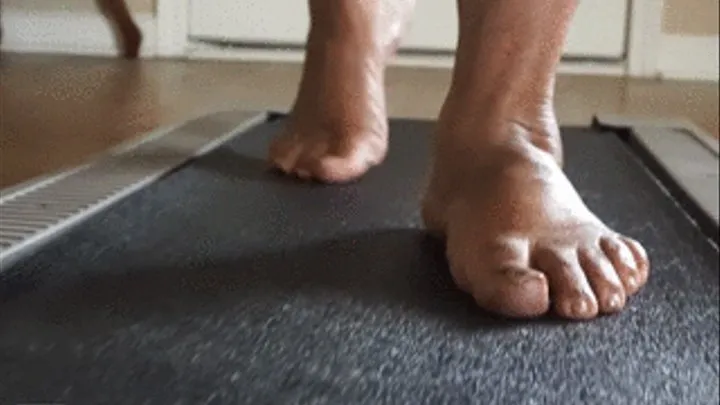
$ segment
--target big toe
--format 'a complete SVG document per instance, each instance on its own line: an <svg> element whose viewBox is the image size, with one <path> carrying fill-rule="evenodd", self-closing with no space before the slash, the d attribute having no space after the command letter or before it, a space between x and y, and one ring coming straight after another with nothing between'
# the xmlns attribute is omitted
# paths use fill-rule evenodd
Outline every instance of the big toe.
<svg viewBox="0 0 720 405"><path fill-rule="evenodd" d="M311 171L317 179L329 183L340 183L352 181L360 177L371 168L372 163L362 156L355 154L347 156L326 156L318 160Z"/></svg>
<svg viewBox="0 0 720 405"><path fill-rule="evenodd" d="M493 313L513 318L527 318L540 316L546 313L550 306L548 281L544 274L527 266L527 243L523 241L508 241L492 243L477 249L473 246L455 245L451 234L448 255L452 272L461 289L471 293L480 307Z"/></svg>
<svg viewBox="0 0 720 405"><path fill-rule="evenodd" d="M346 140L333 148L327 148L321 153L306 154L298 160L298 168L308 173L317 180L328 183L343 183L353 181L359 178L384 158L385 148L383 143L373 142L371 137L364 135L353 139Z"/></svg>
<svg viewBox="0 0 720 405"><path fill-rule="evenodd" d="M547 278L540 272L528 267L509 266L487 271L473 281L472 293L475 300L480 307L497 314L514 318L525 318L536 317L544 314L549 310L550 304Z"/></svg>

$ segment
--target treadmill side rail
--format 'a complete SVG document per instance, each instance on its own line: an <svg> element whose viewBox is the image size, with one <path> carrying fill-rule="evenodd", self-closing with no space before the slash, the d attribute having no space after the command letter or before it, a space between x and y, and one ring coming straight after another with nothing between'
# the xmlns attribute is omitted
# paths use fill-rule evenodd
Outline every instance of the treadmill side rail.
<svg viewBox="0 0 720 405"><path fill-rule="evenodd" d="M595 118L595 126L625 131L629 134L631 143L643 156L654 173L661 181L665 180L665 185L681 203L690 203L694 207L685 207L710 237L717 243L720 211L718 206L720 202L718 184L720 177L718 146L718 140L694 125L683 121L635 119L621 116L599 116ZM711 229L707 222L712 222ZM687 198L691 201L681 201Z"/></svg>

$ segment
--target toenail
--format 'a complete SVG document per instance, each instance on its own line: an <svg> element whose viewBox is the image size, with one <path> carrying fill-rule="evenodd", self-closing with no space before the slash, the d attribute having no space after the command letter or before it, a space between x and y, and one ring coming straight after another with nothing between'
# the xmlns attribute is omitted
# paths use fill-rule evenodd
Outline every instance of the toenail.
<svg viewBox="0 0 720 405"><path fill-rule="evenodd" d="M629 276L627 279L628 288L633 289L637 288L638 284L636 278L633 276Z"/></svg>
<svg viewBox="0 0 720 405"><path fill-rule="evenodd" d="M506 275L511 279L518 284L523 284L527 282L530 282L534 280L538 280L540 278L536 275L534 275L526 271L514 268L510 268L505 270Z"/></svg>
<svg viewBox="0 0 720 405"><path fill-rule="evenodd" d="M586 298L581 298L579 299L578 299L572 304L572 308L573 314L577 316L581 316L586 315L589 311L589 306Z"/></svg>
<svg viewBox="0 0 720 405"><path fill-rule="evenodd" d="M290 165L283 163L278 163L277 166L283 173L288 174L291 172L291 168Z"/></svg>
<svg viewBox="0 0 720 405"><path fill-rule="evenodd" d="M613 310L617 310L621 308L622 304L622 300L620 295L618 294L612 294L608 300L608 309Z"/></svg>
<svg viewBox="0 0 720 405"><path fill-rule="evenodd" d="M629 268L633 269L637 268L637 265L634 258L632 254L629 250L628 248L625 248L620 250L620 258L623 264Z"/></svg>

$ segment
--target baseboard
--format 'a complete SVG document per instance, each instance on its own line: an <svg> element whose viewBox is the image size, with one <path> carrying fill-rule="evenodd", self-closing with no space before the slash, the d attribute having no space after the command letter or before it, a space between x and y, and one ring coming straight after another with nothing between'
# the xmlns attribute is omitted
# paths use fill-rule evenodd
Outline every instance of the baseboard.
<svg viewBox="0 0 720 405"><path fill-rule="evenodd" d="M226 47L222 47L199 43L191 43L186 50L188 59L205 60L215 60L251 62L303 63L305 55L303 50L294 48L286 49ZM625 64L621 62L597 62L563 61L560 65L558 70L561 74L584 75L596 75L621 77L626 73ZM401 53L391 60L390 66L395 66L425 68L450 69L454 66L454 56L447 54L430 55L408 54Z"/></svg>
<svg viewBox="0 0 720 405"><path fill-rule="evenodd" d="M669 79L718 81L720 68L718 47L720 43L718 35L710 36L692 36L664 35L661 41L658 59L658 71L662 77Z"/></svg>
<svg viewBox="0 0 720 405"><path fill-rule="evenodd" d="M1 49L6 51L32 53L52 53L111 56L119 53L111 27L99 12L79 11L51 11L41 12L4 8L1 17L3 32ZM663 35L658 57L657 72L664 78L673 79L718 81L720 68L718 53L718 35L698 37L671 35ZM201 45L189 47L188 54L189 58L297 62L303 61L303 51L288 51L221 49ZM561 73L623 76L627 69L617 64L574 62L563 62L559 69ZM157 21L154 15L147 13L134 16L144 35L141 56L152 57L157 55ZM450 68L453 61L449 56L407 56L398 56L392 63L396 65L423 67Z"/></svg>
<svg viewBox="0 0 720 405"><path fill-rule="evenodd" d="M43 53L114 56L119 52L114 33L109 23L100 12L84 11L39 11L8 9L3 9L1 17L3 36L0 48L5 51L29 53ZM134 17L144 36L141 52L141 57L156 56L157 40L156 19L151 13L137 14Z"/></svg>

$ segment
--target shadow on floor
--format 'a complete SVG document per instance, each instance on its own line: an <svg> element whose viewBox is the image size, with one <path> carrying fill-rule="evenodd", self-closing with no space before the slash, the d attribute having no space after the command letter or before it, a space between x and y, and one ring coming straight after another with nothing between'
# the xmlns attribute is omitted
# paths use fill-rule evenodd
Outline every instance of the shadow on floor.
<svg viewBox="0 0 720 405"><path fill-rule="evenodd" d="M337 239L294 248L219 259L189 251L188 260L174 266L139 268L125 268L119 263L108 263L105 269L89 268L66 278L51 277L53 281L43 282L41 273L33 279L4 280L4 302L0 307L0 322L10 326L14 324L38 324L41 329L50 325L61 326L65 332L100 335L133 325L159 320L165 325L177 325L189 317L230 318L235 322L256 315L251 308L276 307L284 302L302 302L313 307L327 306L331 311L336 304L340 311L393 311L401 316L435 324L439 322L449 328L476 331L513 327L519 323L490 316L477 308L471 298L456 289L445 264L442 244L419 230L389 230L360 233Z"/></svg>

